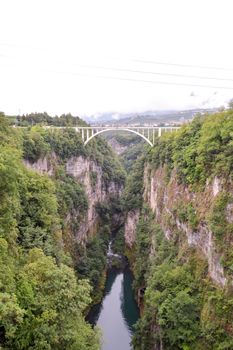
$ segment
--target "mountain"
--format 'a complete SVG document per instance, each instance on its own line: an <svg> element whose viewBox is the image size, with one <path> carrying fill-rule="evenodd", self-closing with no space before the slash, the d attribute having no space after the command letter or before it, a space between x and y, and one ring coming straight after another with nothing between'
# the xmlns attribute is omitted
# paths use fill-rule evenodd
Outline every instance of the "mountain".
<svg viewBox="0 0 233 350"><path fill-rule="evenodd" d="M182 123L193 118L197 113L205 114L206 113L213 113L217 111L217 108L195 108L197 109L184 110L174 111L176 110L148 111L137 113L117 113L115 112L101 113L90 116L83 117L87 123L98 125L98 124L109 123L116 125L123 124L138 124L142 125L147 124L160 124L167 123L171 124Z"/></svg>

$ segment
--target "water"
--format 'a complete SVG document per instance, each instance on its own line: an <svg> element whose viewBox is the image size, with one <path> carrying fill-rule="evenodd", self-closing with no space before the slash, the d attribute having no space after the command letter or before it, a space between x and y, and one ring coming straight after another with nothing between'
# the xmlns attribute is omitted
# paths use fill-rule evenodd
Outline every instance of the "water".
<svg viewBox="0 0 233 350"><path fill-rule="evenodd" d="M121 260L122 256L121 255L113 253L112 249L112 245L113 241L111 240L108 245L108 249L107 254L108 260L111 260L112 257L120 258Z"/></svg>
<svg viewBox="0 0 233 350"><path fill-rule="evenodd" d="M101 328L103 342L101 350L128 350L132 349L130 345L133 333L133 326L139 318L139 311L136 303L134 297L132 286L133 277L129 269L127 268L122 271L115 269L110 269L108 270L104 297L102 303L93 307L88 318L89 322L96 325Z"/></svg>

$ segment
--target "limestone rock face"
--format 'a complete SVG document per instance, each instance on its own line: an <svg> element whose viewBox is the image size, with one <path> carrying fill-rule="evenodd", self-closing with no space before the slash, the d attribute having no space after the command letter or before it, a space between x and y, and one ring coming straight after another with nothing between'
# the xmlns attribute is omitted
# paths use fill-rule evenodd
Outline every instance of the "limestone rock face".
<svg viewBox="0 0 233 350"><path fill-rule="evenodd" d="M121 144L113 137L114 138L109 139L108 142L113 149L115 153L118 153L116 154L121 155L128 147L129 146L124 146Z"/></svg>
<svg viewBox="0 0 233 350"><path fill-rule="evenodd" d="M144 171L144 200L150 207L155 214L156 220L160 225L164 232L167 239L171 238L175 229L182 231L185 235L189 245L194 247L204 255L208 262L209 275L219 286L225 286L227 282L227 278L224 274L224 270L221 264L221 254L217 252L215 241L212 233L207 223L206 218L215 198L223 190L223 181L216 176L211 183L207 183L203 192L194 192L186 186L178 182L175 170L171 176L169 182L167 182L166 171L162 168L155 170L151 170L147 164ZM188 206L190 202L197 212L200 219L197 227L193 230L187 223L181 222L173 209L181 205ZM227 208L227 220L233 223L233 205L229 204Z"/></svg>
<svg viewBox="0 0 233 350"><path fill-rule="evenodd" d="M66 164L66 172L76 178L80 182L84 185L89 204L87 214L80 226L77 236L78 240L85 240L87 233L92 231L95 227L98 220L98 215L96 211L95 206L98 202L103 202L109 199L110 196L119 196L122 191L122 187L115 183L111 182L106 185L103 179L103 172L102 168L93 161L87 158L79 157L74 157L68 160ZM95 176L95 184L92 183L91 176L94 172Z"/></svg>
<svg viewBox="0 0 233 350"><path fill-rule="evenodd" d="M90 159L80 156L68 159L65 165L66 173L73 176L78 181L83 184L88 200L88 209L86 214L80 223L79 227L75 233L75 240L86 242L88 235L94 232L98 223L98 215L94 206L99 202L103 202L108 200L112 196L119 196L124 188L115 182L106 183L103 178L103 170L97 163ZM26 167L34 170L41 174L45 174L46 173L51 176L54 174L57 163L56 155L54 153L48 157L41 159L34 163L31 163L25 159L24 163ZM68 214L66 220L67 225L72 219L71 214ZM92 177L94 173L95 180L93 182Z"/></svg>
<svg viewBox="0 0 233 350"><path fill-rule="evenodd" d="M39 158L36 162L33 163L28 161L29 160L24 160L24 165L29 169L35 170L36 171L42 175L45 174L47 174L51 176L54 174L54 164L56 164L57 158L54 152L50 156L50 157Z"/></svg>
<svg viewBox="0 0 233 350"><path fill-rule="evenodd" d="M203 192L194 192L189 187L182 184L178 181L175 169L172 173L168 182L166 170L163 167L156 170L151 169L147 163L144 169L144 188L143 199L144 203L148 204L155 215L155 220L161 227L167 239L171 239L175 231L179 230L183 233L189 246L195 247L198 251L202 253L208 262L209 275L215 283L223 287L228 283L229 278L226 277L221 262L222 255L218 252L214 236L208 224L207 220L208 214L212 207L216 196L224 190L225 180L215 177L211 182L207 182ZM136 210L128 212L125 227L125 238L127 246L132 247L135 242L136 227L140 216L140 212ZM187 207L191 203L198 215L199 221L197 227L191 228L189 224L180 220L175 210L181 206ZM226 211L226 218L229 223L233 223L233 204L228 204ZM232 189L231 193L233 194L233 186L230 186Z"/></svg>
<svg viewBox="0 0 233 350"><path fill-rule="evenodd" d="M139 220L140 212L139 210L132 210L128 212L125 224L125 237L126 245L131 248L133 245L135 241L136 231L136 227Z"/></svg>

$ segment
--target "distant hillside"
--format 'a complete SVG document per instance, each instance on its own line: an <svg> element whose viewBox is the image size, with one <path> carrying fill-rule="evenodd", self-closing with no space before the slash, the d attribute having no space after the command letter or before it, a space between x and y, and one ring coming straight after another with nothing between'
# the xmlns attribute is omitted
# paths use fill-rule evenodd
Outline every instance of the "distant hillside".
<svg viewBox="0 0 233 350"><path fill-rule="evenodd" d="M105 123L118 124L158 124L158 125L166 123L172 124L173 123L182 123L193 118L197 113L205 114L206 113L213 113L217 111L217 108L206 109L202 109L198 108L196 109L176 111L172 110L156 111L147 111L140 113L130 113L126 114L118 113L104 113L89 117L83 117L86 121L92 124L101 124Z"/></svg>

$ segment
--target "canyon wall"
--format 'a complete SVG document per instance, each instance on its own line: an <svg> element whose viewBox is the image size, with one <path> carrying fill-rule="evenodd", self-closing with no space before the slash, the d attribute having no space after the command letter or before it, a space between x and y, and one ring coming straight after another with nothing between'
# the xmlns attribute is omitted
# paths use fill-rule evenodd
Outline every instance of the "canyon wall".
<svg viewBox="0 0 233 350"><path fill-rule="evenodd" d="M188 245L196 248L207 259L209 274L213 281L220 286L224 287L229 281L229 275L226 277L221 261L223 256L217 247L216 240L208 222L209 213L213 210L215 199L224 191L233 194L232 186L226 183L227 180L214 177L212 181L207 183L202 191L194 191L190 188L179 182L174 169L169 179L165 168L161 167L155 170L147 163L144 169L143 187L144 185L143 203L148 205L155 215L155 222L159 224L168 240L172 239L174 232L178 230L185 235ZM132 247L135 241L136 228L140 215L140 210L130 210L127 215L125 227L125 238L127 246ZM181 208L187 209L188 207L192 208L195 216L198 219L194 227L186 220L182 219L178 213ZM228 204L226 210L226 216L228 223L233 223L233 204Z"/></svg>
<svg viewBox="0 0 233 350"><path fill-rule="evenodd" d="M136 209L137 210L132 210L127 213L127 215L125 223L125 239L126 245L130 248L132 248L135 242L136 236L136 230L137 224L139 220L140 214L140 210Z"/></svg>
<svg viewBox="0 0 233 350"><path fill-rule="evenodd" d="M112 181L106 182L103 177L103 169L94 161L82 156L77 157L72 157L65 162L66 173L73 176L76 180L84 186L85 191L88 201L88 208L85 215L82 219L78 228L75 232L75 240L83 242L87 240L89 234L95 232L98 224L98 215L96 209L96 204L108 201L112 197L118 197L122 191L122 185ZM34 170L41 174L47 174L50 176L54 175L56 167L58 164L57 154L53 153L42 159L38 159L36 162L32 163L24 159L24 163L27 168ZM68 214L65 220L68 226L72 219L72 215Z"/></svg>

